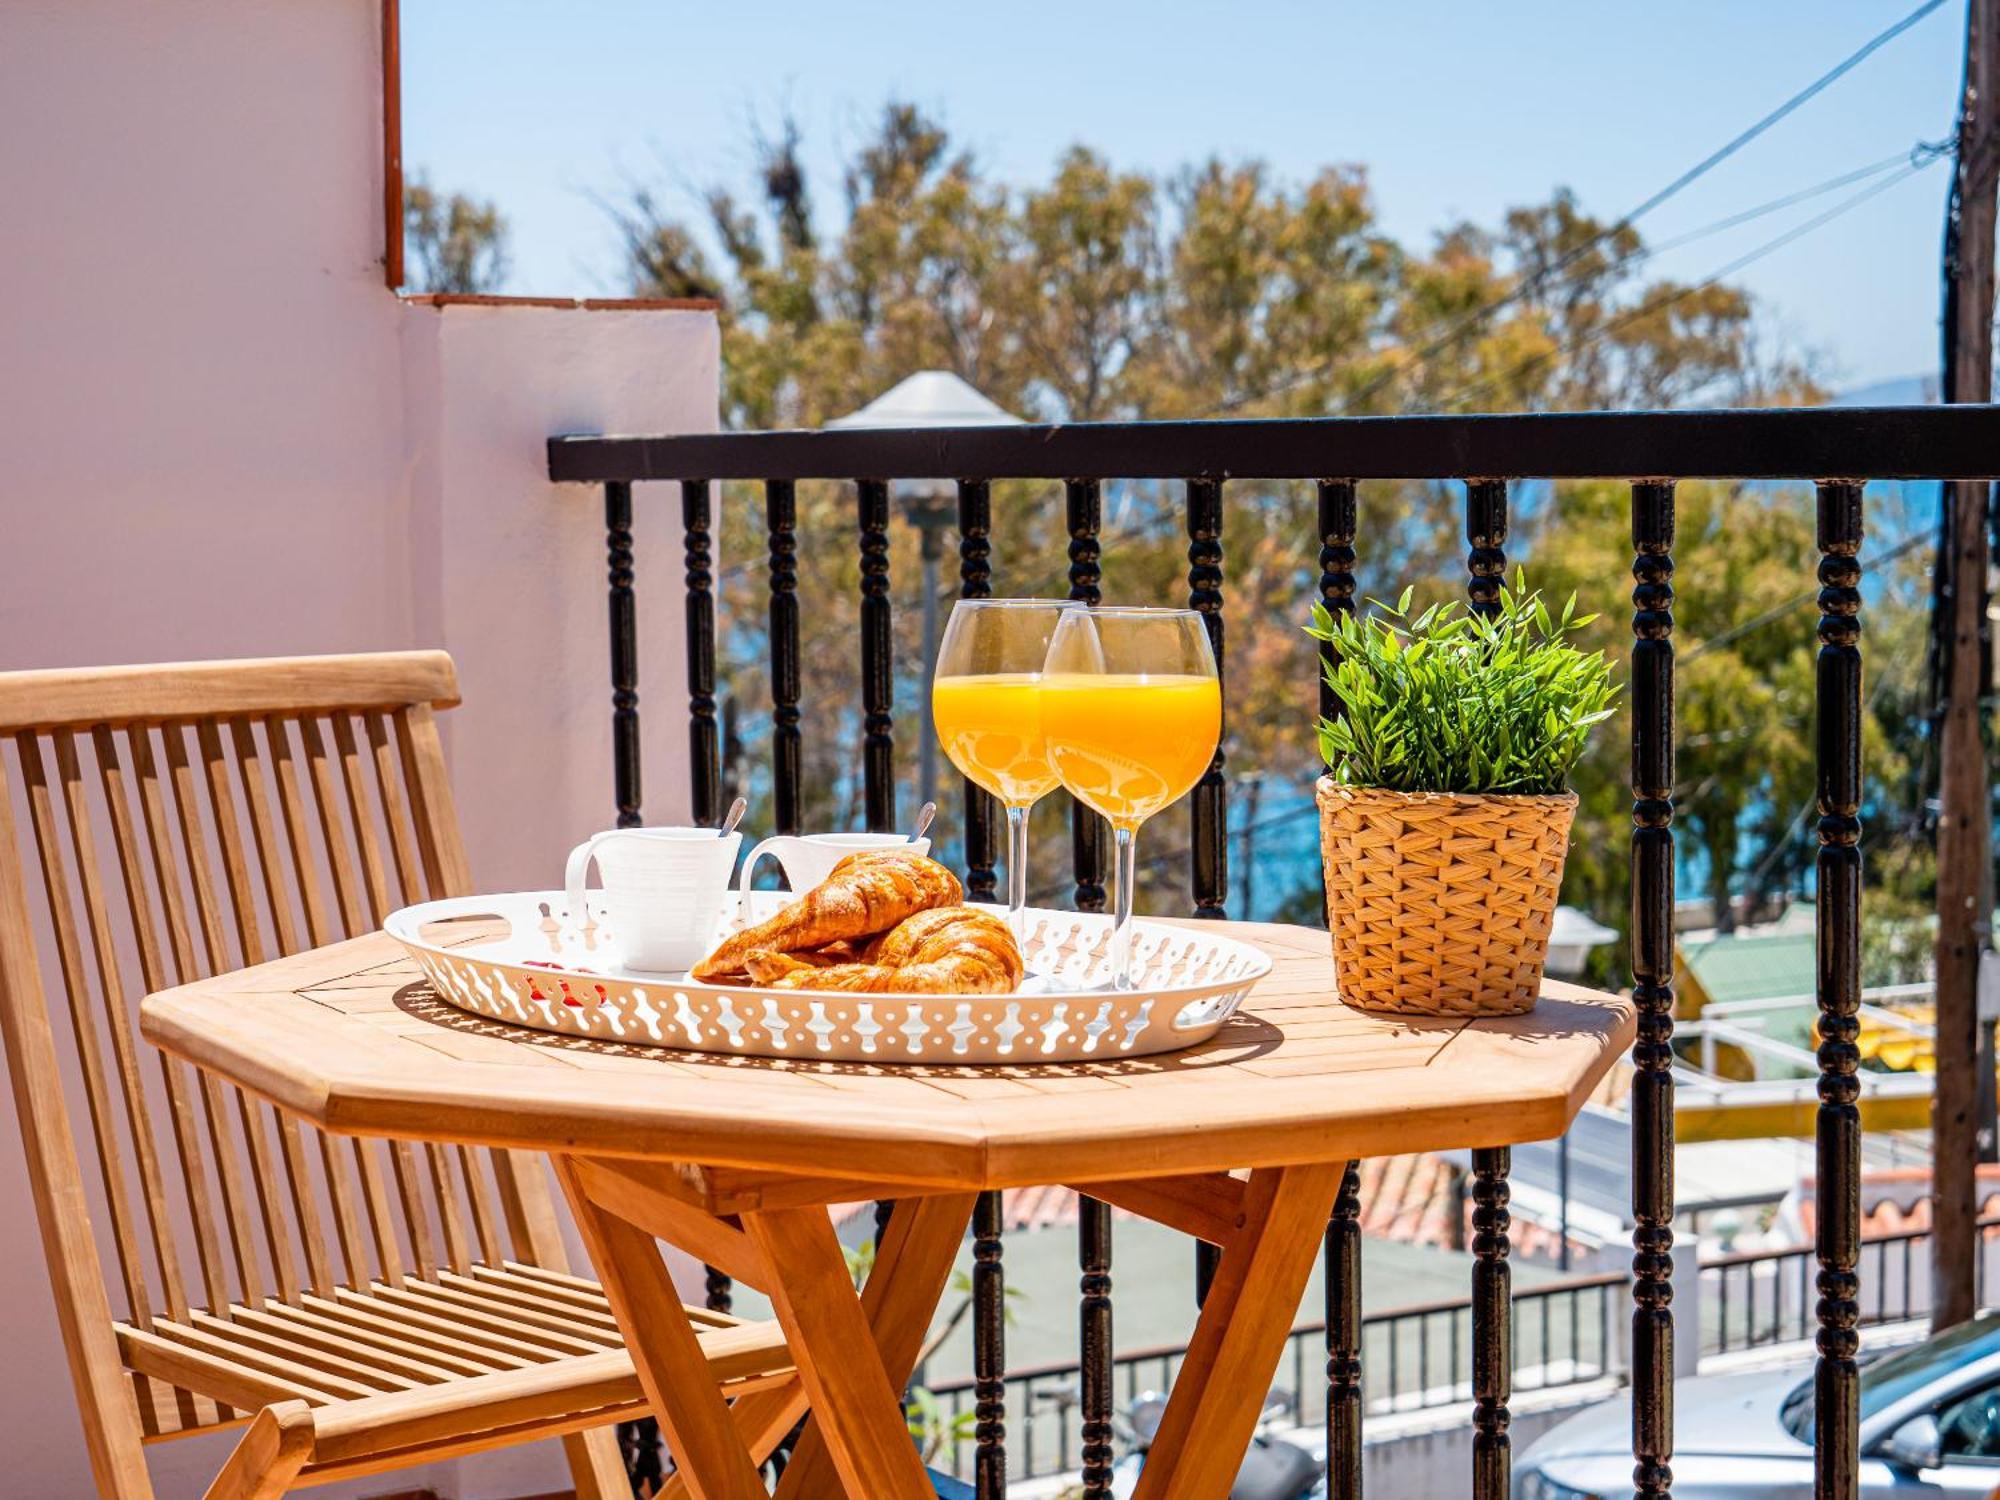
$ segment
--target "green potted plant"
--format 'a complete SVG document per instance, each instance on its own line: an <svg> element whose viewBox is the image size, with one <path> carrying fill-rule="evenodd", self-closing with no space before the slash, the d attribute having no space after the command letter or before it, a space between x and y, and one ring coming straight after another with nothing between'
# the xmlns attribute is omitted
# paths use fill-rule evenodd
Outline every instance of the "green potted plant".
<svg viewBox="0 0 2000 1500"><path fill-rule="evenodd" d="M1326 774L1316 786L1338 993L1352 1007L1414 1015L1484 1016L1522 1013L1535 1004L1577 801L1567 782L1594 726L1610 716L1615 690L1604 654L1583 651L1571 638L1596 617L1576 617L1574 596L1556 618L1518 572L1490 617L1447 603L1409 619L1410 590L1393 606L1339 618L1317 605L1308 633L1336 648L1325 674L1344 711L1317 724Z"/></svg>

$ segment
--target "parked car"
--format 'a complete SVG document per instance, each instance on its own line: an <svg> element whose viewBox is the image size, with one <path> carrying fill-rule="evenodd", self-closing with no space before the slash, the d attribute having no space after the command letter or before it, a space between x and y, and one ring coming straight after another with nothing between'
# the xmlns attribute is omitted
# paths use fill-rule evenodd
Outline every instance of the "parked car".
<svg viewBox="0 0 2000 1500"><path fill-rule="evenodd" d="M1918 1495L1991 1497L2000 1487L2000 1314L1984 1314L1937 1337L1872 1360L1862 1369L1860 1407L1861 1493L1868 1500L1911 1500ZM1814 1385L1811 1365L1787 1369L1697 1378L1677 1384L1674 1395L1676 1448L1672 1462L1676 1500L1809 1500L1813 1492L1812 1456ZM1595 1500L1631 1492L1630 1405L1622 1398L1572 1418L1530 1445L1516 1465L1513 1500Z"/></svg>

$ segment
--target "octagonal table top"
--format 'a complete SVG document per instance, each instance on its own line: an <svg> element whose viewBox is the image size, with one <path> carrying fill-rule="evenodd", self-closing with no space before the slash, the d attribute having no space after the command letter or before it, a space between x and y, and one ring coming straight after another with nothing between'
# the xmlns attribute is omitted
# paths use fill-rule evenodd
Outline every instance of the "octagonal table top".
<svg viewBox="0 0 2000 1500"><path fill-rule="evenodd" d="M436 997L402 947L380 933L148 996L141 1022L150 1041L334 1132L459 1141L956 1188L1102 1180L1526 1142L1558 1135L1634 1036L1631 1001L1551 981L1529 1014L1485 1020L1409 1019L1352 1011L1335 998L1328 936L1321 930L1273 924L1230 923L1229 932L1268 951L1275 967L1215 1038L1180 1053L1104 1062L991 1066L866 1064L723 1056L585 1039L508 1026L460 1011Z"/></svg>

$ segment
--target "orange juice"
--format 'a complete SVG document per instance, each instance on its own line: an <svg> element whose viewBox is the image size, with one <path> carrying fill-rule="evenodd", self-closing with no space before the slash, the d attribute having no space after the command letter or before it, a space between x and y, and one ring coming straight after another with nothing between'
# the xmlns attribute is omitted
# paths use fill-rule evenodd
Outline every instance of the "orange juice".
<svg viewBox="0 0 2000 1500"><path fill-rule="evenodd" d="M1026 808L1055 787L1058 780L1043 739L1037 702L1039 673L1004 673L935 678L931 707L940 744L951 761L970 779L1009 807Z"/></svg>
<svg viewBox="0 0 2000 1500"><path fill-rule="evenodd" d="M1045 673L1037 690L1050 757L1066 788L1118 827L1131 829L1186 794L1207 770L1217 746L1221 724L1220 686L1213 676L1149 674Z"/></svg>

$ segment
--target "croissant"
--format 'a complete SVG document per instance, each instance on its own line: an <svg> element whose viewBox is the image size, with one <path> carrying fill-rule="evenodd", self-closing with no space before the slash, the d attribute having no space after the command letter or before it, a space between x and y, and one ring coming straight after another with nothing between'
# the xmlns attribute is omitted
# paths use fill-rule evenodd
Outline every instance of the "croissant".
<svg viewBox="0 0 2000 1500"><path fill-rule="evenodd" d="M1020 951L1006 922L992 914L969 906L955 905L917 912L867 947L864 962L818 967L801 964L776 973L767 982L771 988L859 991L877 993L992 994L1012 992L1025 970Z"/></svg>
<svg viewBox="0 0 2000 1500"><path fill-rule="evenodd" d="M766 920L731 935L690 971L693 978L703 980L744 973L747 956L758 949L782 954L821 948L831 943L883 934L914 913L959 902L964 889L948 868L921 855L897 849L875 850L849 855L834 867L828 878Z"/></svg>
<svg viewBox="0 0 2000 1500"><path fill-rule="evenodd" d="M813 971L861 961L861 954L849 941L839 941L821 948L788 952L766 949L755 949L744 956L743 969L753 985L767 985L786 974L803 970Z"/></svg>

